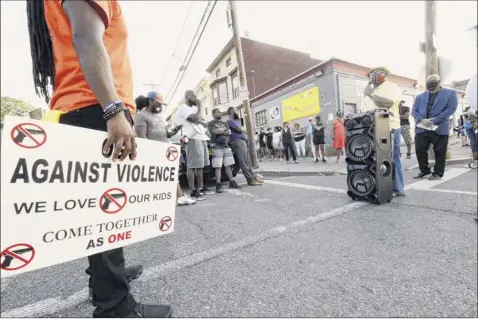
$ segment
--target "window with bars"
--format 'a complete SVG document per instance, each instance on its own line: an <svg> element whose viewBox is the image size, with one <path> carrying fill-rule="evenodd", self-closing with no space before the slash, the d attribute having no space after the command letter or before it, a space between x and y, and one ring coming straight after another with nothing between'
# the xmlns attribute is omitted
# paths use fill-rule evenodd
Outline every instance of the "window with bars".
<svg viewBox="0 0 478 319"><path fill-rule="evenodd" d="M228 92L227 88L227 84L225 80L215 84L212 88L213 94L214 106L224 104L229 102Z"/></svg>
<svg viewBox="0 0 478 319"><path fill-rule="evenodd" d="M256 126L259 127L257 126L262 126L267 124L267 110L263 110L256 113L255 112Z"/></svg>

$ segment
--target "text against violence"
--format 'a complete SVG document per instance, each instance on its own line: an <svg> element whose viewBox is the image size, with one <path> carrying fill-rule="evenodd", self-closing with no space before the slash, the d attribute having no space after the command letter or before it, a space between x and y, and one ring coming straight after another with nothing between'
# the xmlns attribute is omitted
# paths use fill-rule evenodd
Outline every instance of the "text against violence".
<svg viewBox="0 0 478 319"><path fill-rule="evenodd" d="M25 158L19 158L9 183L34 183L38 184L49 183L92 183L101 182L105 183L109 181L112 164L110 163L67 161L58 160L56 161L49 161L45 159L28 160ZM117 182L132 182L136 183L140 182L175 182L177 177L176 172L176 167L170 166L154 166L123 164L115 164L116 170L112 169L117 175Z"/></svg>

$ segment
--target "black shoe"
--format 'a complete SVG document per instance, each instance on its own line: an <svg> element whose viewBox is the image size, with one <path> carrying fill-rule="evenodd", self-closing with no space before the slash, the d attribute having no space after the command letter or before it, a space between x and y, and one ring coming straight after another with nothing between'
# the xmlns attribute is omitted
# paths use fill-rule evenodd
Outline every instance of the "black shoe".
<svg viewBox="0 0 478 319"><path fill-rule="evenodd" d="M128 318L170 318L172 314L172 310L171 306L167 305L146 305L138 303L130 314L125 317Z"/></svg>
<svg viewBox="0 0 478 319"><path fill-rule="evenodd" d="M443 177L437 174L434 173L427 179L432 180L438 180L442 178Z"/></svg>
<svg viewBox="0 0 478 319"><path fill-rule="evenodd" d="M240 187L236 182L237 181L232 180L234 181L230 181L229 184L229 188L237 189L241 189L241 185Z"/></svg>
<svg viewBox="0 0 478 319"><path fill-rule="evenodd" d="M215 192L210 190L206 187L205 186L199 190L199 193L203 195L211 195L215 193Z"/></svg>
<svg viewBox="0 0 478 319"><path fill-rule="evenodd" d="M325 159L322 160L323 163L327 163L327 160Z"/></svg>
<svg viewBox="0 0 478 319"><path fill-rule="evenodd" d="M318 163L319 161L318 157L317 159L316 157L315 163Z"/></svg>
<svg viewBox="0 0 478 319"><path fill-rule="evenodd" d="M220 183L217 183L216 186L216 193L223 193L222 186Z"/></svg>
<svg viewBox="0 0 478 319"><path fill-rule="evenodd" d="M416 179L420 179L426 176L431 174L431 172L419 172L416 177L415 175L413 178Z"/></svg>
<svg viewBox="0 0 478 319"><path fill-rule="evenodd" d="M125 270L125 276L128 282L129 283L130 283L134 280L138 279L142 273L144 269L142 265L134 265L136 266L126 267ZM89 286L89 302L90 300L93 304L93 288Z"/></svg>
<svg viewBox="0 0 478 319"><path fill-rule="evenodd" d="M196 200L197 201L201 201L206 199L207 198L198 191L199 190L194 190L193 192L192 190L190 197Z"/></svg>

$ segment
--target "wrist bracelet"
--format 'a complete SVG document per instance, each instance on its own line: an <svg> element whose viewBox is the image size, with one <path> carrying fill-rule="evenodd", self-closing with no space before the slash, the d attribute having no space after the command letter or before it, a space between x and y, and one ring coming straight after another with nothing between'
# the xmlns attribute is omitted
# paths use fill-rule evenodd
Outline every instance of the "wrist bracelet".
<svg viewBox="0 0 478 319"><path fill-rule="evenodd" d="M103 119L106 121L107 121L124 111L124 106L122 102L118 102L120 103L116 103L107 110L103 115Z"/></svg>
<svg viewBox="0 0 478 319"><path fill-rule="evenodd" d="M118 104L123 103L120 101L113 101L104 108L103 111L105 113L115 105Z"/></svg>

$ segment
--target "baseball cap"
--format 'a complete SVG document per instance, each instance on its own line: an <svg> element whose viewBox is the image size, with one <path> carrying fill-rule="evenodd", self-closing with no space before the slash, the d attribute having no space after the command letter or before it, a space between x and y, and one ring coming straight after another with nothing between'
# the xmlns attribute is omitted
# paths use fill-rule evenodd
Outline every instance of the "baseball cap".
<svg viewBox="0 0 478 319"><path fill-rule="evenodd" d="M162 95L158 92L154 91L150 91L147 95L147 98L151 99L160 103L164 105L168 105L165 103L164 104L164 99Z"/></svg>

